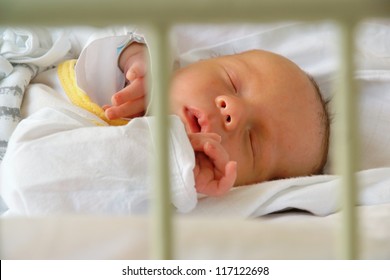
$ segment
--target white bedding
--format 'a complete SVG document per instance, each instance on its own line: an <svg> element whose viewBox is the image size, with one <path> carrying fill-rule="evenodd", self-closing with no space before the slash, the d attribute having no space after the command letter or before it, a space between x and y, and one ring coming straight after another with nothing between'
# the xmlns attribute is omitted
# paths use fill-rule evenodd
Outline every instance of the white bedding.
<svg viewBox="0 0 390 280"><path fill-rule="evenodd" d="M177 51L180 55L177 61L177 65L184 65L196 60L222 54L242 51L253 48L268 49L286 56L294 61L316 78L325 96L331 96L331 84L335 79L335 74L338 68L337 57L337 29L331 22L317 25L308 25L297 23L281 23L257 26L247 25L235 28L231 26L186 26L176 27L173 38L184 38L177 45ZM360 27L357 39L357 52L358 70L356 76L362 88L362 96L360 104L361 136L361 161L359 177L361 178L359 204L364 205L385 204L390 202L390 69L390 27L389 22L366 22ZM236 215L243 217L255 217L291 208L296 208L306 210L316 215L328 215L339 210L338 199L340 184L336 174L275 181L235 189L223 198L201 198L193 214ZM332 155L330 155L327 171L332 172ZM221 31L224 36L217 36Z"/></svg>
<svg viewBox="0 0 390 280"><path fill-rule="evenodd" d="M8 215L74 214L130 214L145 213L148 208L151 191L150 161L153 157L155 146L151 138L154 124L154 117L137 118L123 126L96 126L101 120L94 115L59 99L48 88L41 85L34 85L28 90L29 98L36 100L44 97L45 102L58 103L55 108L48 107L40 110L21 121L11 138L7 153L1 166L1 193L9 208ZM195 161L193 151L182 122L175 116L171 116L171 121L169 154L171 161L170 169L172 201L178 212L187 213L195 207L197 200L194 184L193 170Z"/></svg>
<svg viewBox="0 0 390 280"><path fill-rule="evenodd" d="M331 175L304 177L273 181L257 184L247 187L234 189L224 197L216 198L207 197L199 200L197 207L191 213L206 215L219 216L258 217L284 210L295 209L307 211L318 216L326 216L339 211L341 206L339 199L342 185L339 176ZM390 168L379 168L362 171L357 174L359 195L357 205L373 205L390 203Z"/></svg>

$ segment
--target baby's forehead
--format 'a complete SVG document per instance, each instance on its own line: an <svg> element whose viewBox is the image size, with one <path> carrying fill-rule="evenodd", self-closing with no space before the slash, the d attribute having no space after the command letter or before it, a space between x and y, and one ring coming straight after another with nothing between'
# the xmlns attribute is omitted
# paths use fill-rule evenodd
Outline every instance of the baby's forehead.
<svg viewBox="0 0 390 280"><path fill-rule="evenodd" d="M214 58L216 62L224 62L232 61L241 62L256 68L266 68L270 67L275 68L280 68L280 70L292 72L303 72L301 68L295 63L291 60L286 57L270 51L255 49L257 50L249 50L244 52L227 55L219 56L221 57Z"/></svg>
<svg viewBox="0 0 390 280"><path fill-rule="evenodd" d="M252 49L243 52L226 55L225 57L237 58L241 59L256 58L260 58L279 59L288 59L276 53L264 50L258 49Z"/></svg>

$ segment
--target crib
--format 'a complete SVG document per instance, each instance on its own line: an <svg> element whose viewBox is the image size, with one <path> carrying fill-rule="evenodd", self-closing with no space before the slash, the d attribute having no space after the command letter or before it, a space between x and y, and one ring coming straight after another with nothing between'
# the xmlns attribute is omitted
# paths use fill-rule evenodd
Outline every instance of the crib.
<svg viewBox="0 0 390 280"><path fill-rule="evenodd" d="M383 204L377 209L367 208L361 213L356 212L357 190L356 166L359 161L358 117L357 106L359 95L350 94L358 89L354 77L354 31L358 22L367 18L388 17L390 13L390 3L385 0L330 0L326 1L300 0L293 1L275 0L251 1L206 0L184 1L169 0L129 1L114 0L106 1L56 1L0 0L0 25L25 25L32 24L55 25L70 25L81 24L102 26L116 24L134 23L147 26L151 33L152 46L160 46L151 50L151 55L156 66L152 68L154 97L153 109L158 121L155 134L158 147L153 175L154 180L154 203L149 217L139 216L120 217L74 216L22 218L1 219L2 235L2 259L193 259L225 259L365 259L390 257L390 228L388 220L390 213L390 204ZM265 22L269 23L283 20L311 21L331 20L337 24L339 29L341 66L338 71L340 79L335 96L335 108L340 113L335 116L337 125L332 136L332 141L335 145L336 171L342 178L340 184L342 188L341 197L342 210L334 217L321 217L326 223L300 213L296 214L299 219L283 221L283 215L256 219L189 217L172 215L169 192L170 188L167 152L168 136L165 128L169 125L167 115L168 101L163 97L168 88L170 43L169 34L171 27L178 23L207 23L212 24L248 22L252 23ZM364 241L360 232L362 215L369 220L370 213L378 210L382 219L377 218L376 223L365 224ZM231 227L244 229L239 241ZM301 231L316 237L312 239L300 238ZM378 224L382 225L375 236L369 234ZM79 230L78 235L70 234L73 227ZM282 233L289 226L288 239ZM280 246L288 248L281 253Z"/></svg>

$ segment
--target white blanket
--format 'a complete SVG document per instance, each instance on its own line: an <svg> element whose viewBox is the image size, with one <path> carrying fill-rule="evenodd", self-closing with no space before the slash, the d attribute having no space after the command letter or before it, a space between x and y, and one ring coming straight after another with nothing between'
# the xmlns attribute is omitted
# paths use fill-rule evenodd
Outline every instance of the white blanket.
<svg viewBox="0 0 390 280"><path fill-rule="evenodd" d="M154 146L151 142L151 132L153 124L153 117L136 118L124 126L96 126L96 123L103 123L96 116L56 97L50 88L38 84L30 87L27 91L29 98L35 101L43 100L54 107L39 110L26 119L22 120L11 137L8 149L1 168L1 194L10 209L9 214L38 215L58 213L113 214L146 213L150 199L151 183L149 160L153 158ZM171 117L170 142L172 201L178 212L189 212L195 207L197 200L194 184L193 169L195 160L193 151L182 122L176 117Z"/></svg>
<svg viewBox="0 0 390 280"><path fill-rule="evenodd" d="M22 103L24 93L26 87L35 73L37 68L30 67L24 64L20 64L13 67L12 73L8 73L5 78L0 79L0 150L0 162L1 162L6 151L8 140L21 118L20 108Z"/></svg>
<svg viewBox="0 0 390 280"><path fill-rule="evenodd" d="M285 210L294 209L304 210L319 216L325 216L336 212L340 210L340 197L343 185L339 176L331 175L324 175L320 176L301 177L267 182L246 187L234 189L224 197L216 198L206 197L199 200L198 207L191 213L196 214L204 214L216 216L223 215L245 217L256 217ZM366 170L357 174L358 184L357 188L358 192L358 196L356 200L356 205L373 205L390 203L390 168L380 168L376 169Z"/></svg>
<svg viewBox="0 0 390 280"><path fill-rule="evenodd" d="M54 66L65 59L77 58L90 36L90 34L95 34L95 36L103 36L104 31L92 28L83 27L73 28L60 28L52 29L37 27L32 28L0 27L0 163L6 150L9 138L18 123L21 119L20 109L26 87L37 74L45 70Z"/></svg>

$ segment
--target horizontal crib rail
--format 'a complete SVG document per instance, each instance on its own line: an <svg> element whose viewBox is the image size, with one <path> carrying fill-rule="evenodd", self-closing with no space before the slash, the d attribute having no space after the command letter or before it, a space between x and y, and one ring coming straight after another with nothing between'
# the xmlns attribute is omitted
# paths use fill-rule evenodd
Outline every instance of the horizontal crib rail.
<svg viewBox="0 0 390 280"><path fill-rule="evenodd" d="M167 23L188 22L198 22L239 21L278 20L282 19L287 20L294 19L307 20L338 19L342 20L349 19L359 20L360 18L375 17L385 17L389 15L390 7L390 1L385 0L260 0L175 0L55 0L0 0L0 24L24 24L28 23L45 24L90 24L97 25L118 24L132 22L140 23L163 22Z"/></svg>

